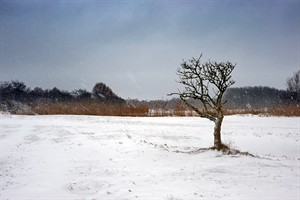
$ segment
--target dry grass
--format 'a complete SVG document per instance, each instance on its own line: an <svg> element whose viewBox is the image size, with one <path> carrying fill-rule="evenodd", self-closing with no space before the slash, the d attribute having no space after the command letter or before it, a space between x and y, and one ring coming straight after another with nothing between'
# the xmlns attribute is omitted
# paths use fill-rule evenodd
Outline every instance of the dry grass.
<svg viewBox="0 0 300 200"><path fill-rule="evenodd" d="M36 103L26 107L26 109L22 109L10 112L13 114L25 114L30 115L34 114L43 115L64 114L75 115L88 115L111 116L149 116L153 117L176 116L198 116L196 113L183 107L176 107L172 110L162 109L149 109L149 105L147 103L143 103L136 105L100 102L95 100L90 101L72 102L60 102L54 103L44 102ZM300 105L279 105L274 107L264 108L238 109L225 108L224 115L249 114L267 116L300 116Z"/></svg>
<svg viewBox="0 0 300 200"><path fill-rule="evenodd" d="M125 104L110 103L106 103L94 101L88 101L86 102L79 102L57 103L38 103L32 106L30 112L26 111L17 114L27 114L50 115L59 114L80 115L88 115L111 116L148 116L148 108L146 105L132 106Z"/></svg>
<svg viewBox="0 0 300 200"><path fill-rule="evenodd" d="M269 108L251 109L231 109L227 108L225 111L225 115L245 114L261 115L266 116L300 116L300 106L298 105L279 105L277 106L273 106Z"/></svg>
<svg viewBox="0 0 300 200"><path fill-rule="evenodd" d="M224 111L224 115L248 114L266 116L300 116L300 106L298 105L276 105L278 106L274 106L267 108L261 108L241 109L237 109L225 108ZM157 117L164 116L199 116L193 111L183 107L179 108L178 107L172 110L161 110L163 109L149 111L149 116Z"/></svg>
<svg viewBox="0 0 300 200"><path fill-rule="evenodd" d="M282 106L272 107L268 110L268 114L270 115L277 116L300 116L300 106L298 105L285 105L287 106Z"/></svg>

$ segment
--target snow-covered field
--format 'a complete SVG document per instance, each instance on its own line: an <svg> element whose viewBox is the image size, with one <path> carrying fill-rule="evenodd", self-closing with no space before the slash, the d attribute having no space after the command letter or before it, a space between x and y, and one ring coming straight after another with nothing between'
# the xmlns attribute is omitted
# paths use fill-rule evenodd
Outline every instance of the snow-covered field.
<svg viewBox="0 0 300 200"><path fill-rule="evenodd" d="M1 154L0 167L1 190L0 199L56 200L61 199L117 200L130 199L153 200L232 199L299 199L300 181L300 157L299 153L300 117L294 117L226 116L223 126L223 140L234 148L254 154L258 157L239 155L223 155L219 152L213 151L208 151L200 153L182 153L190 152L199 148L211 146L213 141L213 123L207 120L195 117L173 117L149 118L78 116L18 116L1 114L0 123Z"/></svg>

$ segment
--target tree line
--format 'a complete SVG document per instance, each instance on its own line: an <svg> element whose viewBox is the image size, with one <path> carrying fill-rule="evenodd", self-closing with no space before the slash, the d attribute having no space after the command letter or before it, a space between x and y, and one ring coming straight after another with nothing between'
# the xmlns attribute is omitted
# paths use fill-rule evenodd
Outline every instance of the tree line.
<svg viewBox="0 0 300 200"><path fill-rule="evenodd" d="M262 108L279 105L286 105L295 104L293 105L299 104L299 98L297 93L286 90L279 90L274 88L259 86L253 87L231 88L229 88L223 97L227 100L227 107L232 109L255 108Z"/></svg>
<svg viewBox="0 0 300 200"><path fill-rule="evenodd" d="M56 87L52 89L43 89L39 87L32 89L26 86L23 82L17 81L11 81L9 82L0 82L0 111L21 114L81 114L100 115L159 116L193 116L196 114L190 109L178 98L174 98L167 100L147 100L129 99L125 100L117 95L104 83L96 83L91 92L84 89L79 89L69 92L70 91L61 90ZM287 90L280 90L268 87L259 86L255 87L228 88L224 95L225 102L225 109L226 114L244 113L259 113L272 110L280 111L279 115L299 115L299 101L299 92L287 88ZM200 101L188 99L186 100L197 107L202 106Z"/></svg>
<svg viewBox="0 0 300 200"><path fill-rule="evenodd" d="M115 94L106 84L102 83L98 83L93 87L92 92L82 89L75 90L71 92L63 90L61 90L56 87L52 89L43 89L39 87L32 89L26 86L25 83L18 81L11 81L9 82L0 82L0 110L5 112L18 113L30 110L35 110L40 106L48 107L59 104L71 107L71 104L79 103L82 105L86 104L91 103L102 105L111 104L117 104L122 105L127 104L125 100Z"/></svg>

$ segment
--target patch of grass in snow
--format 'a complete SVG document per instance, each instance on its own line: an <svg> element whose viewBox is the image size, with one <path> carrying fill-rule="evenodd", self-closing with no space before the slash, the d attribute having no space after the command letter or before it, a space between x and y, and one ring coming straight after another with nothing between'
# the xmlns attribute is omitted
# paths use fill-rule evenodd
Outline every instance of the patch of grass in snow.
<svg viewBox="0 0 300 200"><path fill-rule="evenodd" d="M227 146L223 144L223 146L221 150L219 151L223 153L223 155L231 155L236 156L241 155L253 157L258 157L248 152L242 152L238 150L231 148L230 148ZM203 153L209 151L216 151L218 150L214 147L209 147L207 148L200 148L196 150L192 151L185 152L181 151L174 151L177 153L181 153L196 154Z"/></svg>
<svg viewBox="0 0 300 200"><path fill-rule="evenodd" d="M197 154L206 152L207 151L216 151L218 150L214 147L202 148L195 149L190 151L175 150L171 150L176 148L176 146L169 146L166 144L156 144L152 142L149 142L145 140L140 140L140 142L146 144L155 148L158 148L165 151L177 153L178 153ZM223 155L228 155L237 156L242 155L247 156L260 158L248 152L243 152L234 148L230 147L232 143L228 144L222 144L222 147L220 151L221 153L222 151ZM133 139L132 138L127 135L129 139ZM188 149L192 149L189 147L185 148Z"/></svg>

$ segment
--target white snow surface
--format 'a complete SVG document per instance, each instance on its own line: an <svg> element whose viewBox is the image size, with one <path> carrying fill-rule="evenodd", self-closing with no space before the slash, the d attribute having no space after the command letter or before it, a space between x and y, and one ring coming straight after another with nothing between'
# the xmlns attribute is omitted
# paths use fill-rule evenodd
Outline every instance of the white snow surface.
<svg viewBox="0 0 300 200"><path fill-rule="evenodd" d="M300 183L299 173L300 169L299 143L300 117L294 117L226 116L223 123L222 131L223 141L236 149L253 154L257 157L242 155L225 155L216 151L211 151L188 153L201 148L213 146L213 129L214 125L211 121L195 117L157 117L153 118L125 117L73 116L62 115L48 116L21 116L1 114L0 119L1 158L0 163L0 199L57 200L124 200L128 199L153 200L227 199L299 199Z"/></svg>

